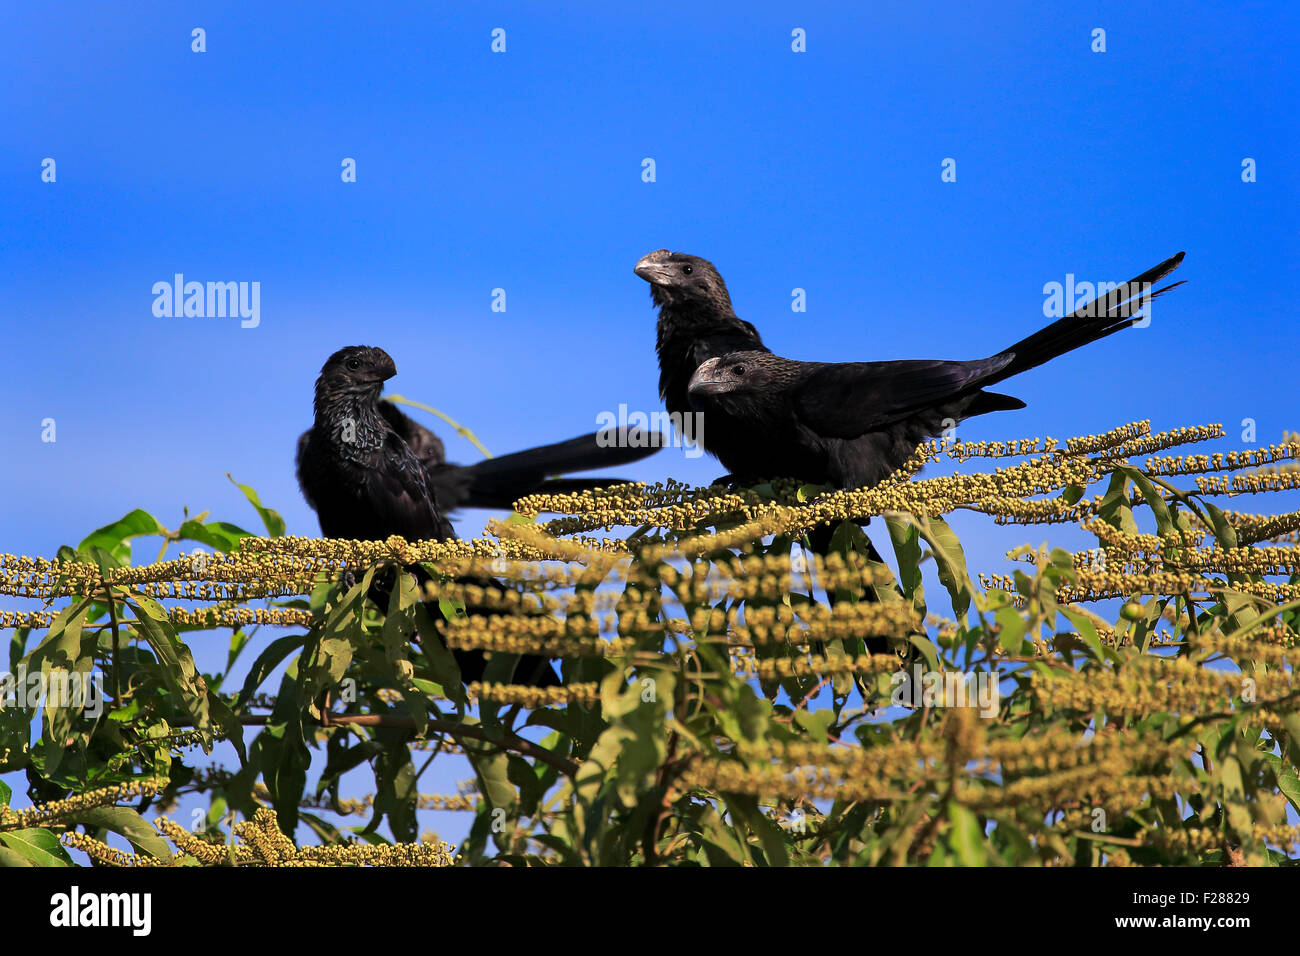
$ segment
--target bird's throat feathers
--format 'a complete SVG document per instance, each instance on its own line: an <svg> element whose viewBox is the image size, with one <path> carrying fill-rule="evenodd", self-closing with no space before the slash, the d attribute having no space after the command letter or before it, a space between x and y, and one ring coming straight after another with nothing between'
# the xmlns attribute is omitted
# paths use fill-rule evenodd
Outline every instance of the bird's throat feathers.
<svg viewBox="0 0 1300 956"><path fill-rule="evenodd" d="M743 327L741 321L728 310L722 313L695 303L687 307L665 305L660 308L657 329L656 349L662 366L665 360L675 363L695 351L695 347L701 336L733 329L740 331Z"/></svg>
<svg viewBox="0 0 1300 956"><path fill-rule="evenodd" d="M327 440L346 458L357 459L382 446L386 433L392 429L379 412L377 404L378 388L361 390L349 389L332 390L318 388L315 403L315 425L317 433L327 436Z"/></svg>

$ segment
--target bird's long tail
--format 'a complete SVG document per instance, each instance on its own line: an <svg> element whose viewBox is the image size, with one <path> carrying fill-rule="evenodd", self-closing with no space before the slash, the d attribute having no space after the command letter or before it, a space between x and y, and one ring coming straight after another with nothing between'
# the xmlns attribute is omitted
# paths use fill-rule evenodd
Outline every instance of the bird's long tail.
<svg viewBox="0 0 1300 956"><path fill-rule="evenodd" d="M605 435L594 433L485 460L462 469L467 478L468 496L464 507L499 509L509 509L518 498L535 493L569 493L617 484L625 479L615 478L556 478L552 477L599 468L609 468L640 460L657 451L662 443L651 441L656 437L643 430L625 428Z"/></svg>
<svg viewBox="0 0 1300 956"><path fill-rule="evenodd" d="M1015 353L1013 360L981 384L990 385L1040 365L1056 357L1126 328L1143 318L1139 311L1154 298L1184 283L1178 282L1150 292L1151 286L1172 272L1183 260L1185 253L1180 253L1098 297L1074 312L1007 348L1001 354Z"/></svg>

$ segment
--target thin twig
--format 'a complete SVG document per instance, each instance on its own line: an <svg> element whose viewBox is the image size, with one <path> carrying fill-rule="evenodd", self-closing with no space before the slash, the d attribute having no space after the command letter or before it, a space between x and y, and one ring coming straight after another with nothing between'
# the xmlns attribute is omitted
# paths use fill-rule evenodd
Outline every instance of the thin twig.
<svg viewBox="0 0 1300 956"><path fill-rule="evenodd" d="M403 404L418 408L431 413L442 419L450 425L460 434L473 443L486 458L492 458L493 456L472 431L437 409L430 406L407 398L398 394L390 394L383 396L384 400L397 404Z"/></svg>
<svg viewBox="0 0 1300 956"><path fill-rule="evenodd" d="M575 776L579 768L577 763L507 731L502 739L497 739L485 730L453 721L431 718L425 722L428 729L453 736L479 740L532 757L558 769L570 776ZM339 715L323 712L321 724L327 726L350 724L364 726L375 726L415 728L414 718L395 715L366 714L360 715ZM263 724L267 721L265 715L256 715L242 720L242 722Z"/></svg>

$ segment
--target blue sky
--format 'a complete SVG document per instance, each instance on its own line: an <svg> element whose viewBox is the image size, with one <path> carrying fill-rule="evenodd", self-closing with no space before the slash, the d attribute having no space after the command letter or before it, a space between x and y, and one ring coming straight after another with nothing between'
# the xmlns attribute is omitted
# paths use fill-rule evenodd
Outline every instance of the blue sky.
<svg viewBox="0 0 1300 956"><path fill-rule="evenodd" d="M1146 417L1156 430L1220 420L1235 438L1250 417L1265 444L1298 430L1294 299L1297 253L1295 6L1279 3L1015 3L977 12L967 4L788 4L525 6L116 4L7 5L0 13L0 256L7 388L1 416L0 551L44 555L139 506L174 526L184 505L253 527L256 520L225 473L254 486L297 534L317 532L293 476L294 439L310 423L312 382L325 357L343 344L382 345L399 365L391 387L459 418L496 454L594 429L601 410L658 408L653 315L645 284L630 271L641 254L663 246L712 258L728 282L736 308L778 353L805 359L970 358L992 353L1043 325L1043 284L1066 278L1120 281L1183 249L1185 287L1158 304L1155 320L1006 384L1029 408L967 423L960 438L1090 434ZM235 318L156 318L151 287L178 272L193 280L260 282L260 325L245 330ZM1005 547L1046 536L964 520L958 524L978 566L1000 571ZM708 481L723 469L671 449L622 472L634 478ZM440 428L454 460L474 461L474 447ZM477 534L487 514L463 514L460 533ZM806 289L807 313L790 311L793 288ZM340 181L343 158L357 160L357 182ZM492 29L506 30L506 53L490 52ZM791 52L792 29L806 30L807 53ZM941 182L943 159L956 159L957 182ZM492 312L492 289L506 289L507 311ZM193 28L206 30L206 53L191 51ZM57 442L41 441L43 419L56 420ZM1256 160L1257 182L1241 181L1244 158ZM57 181L41 182L44 158L56 160ZM1091 51L1093 29L1106 30L1106 52ZM656 182L641 179L645 157L656 160Z"/></svg>

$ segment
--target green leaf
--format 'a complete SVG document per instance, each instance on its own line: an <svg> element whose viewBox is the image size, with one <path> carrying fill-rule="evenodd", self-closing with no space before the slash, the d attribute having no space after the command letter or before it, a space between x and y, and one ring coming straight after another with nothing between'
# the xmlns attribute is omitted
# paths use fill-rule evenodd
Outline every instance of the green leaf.
<svg viewBox="0 0 1300 956"><path fill-rule="evenodd" d="M1080 637L1089 650L1092 657L1099 663L1105 664L1105 649L1092 623L1085 615L1066 608L1060 608L1060 612L1075 626Z"/></svg>
<svg viewBox="0 0 1300 956"><path fill-rule="evenodd" d="M1227 519L1223 511L1212 503L1204 502L1205 509L1211 521L1216 539L1220 546L1224 550L1235 548L1239 546L1236 530Z"/></svg>
<svg viewBox="0 0 1300 956"><path fill-rule="evenodd" d="M1229 826L1240 835L1245 835L1250 831L1252 824L1251 814L1247 807L1247 799L1241 765L1234 756L1226 756L1221 759L1219 766L1219 777L1222 787L1222 799Z"/></svg>
<svg viewBox="0 0 1300 956"><path fill-rule="evenodd" d="M953 609L958 621L963 621L971 604L971 587L964 553L960 542L947 523L941 517L918 518L918 529L929 545L936 559L937 571L940 580L951 596Z"/></svg>
<svg viewBox="0 0 1300 956"><path fill-rule="evenodd" d="M369 568L359 583L353 586L325 618L323 624L314 625L308 636L302 659L305 667L301 691L310 713L319 717L317 702L322 691L335 689L341 681L353 659L355 649L361 645L365 634L363 617L366 600L376 569Z"/></svg>
<svg viewBox="0 0 1300 956"><path fill-rule="evenodd" d="M73 861L57 838L49 830L38 828L11 831L0 831L0 841L9 849L30 861L32 865L44 867L75 866Z"/></svg>
<svg viewBox="0 0 1300 956"><path fill-rule="evenodd" d="M25 660L29 672L38 671L49 681L53 672L59 672L60 678L71 680L73 675L88 675L93 665L96 640L93 632L83 631L83 626L93 604L89 598L83 598L61 611L51 625L49 635ZM82 713L82 706L72 707L70 699L55 707L47 698L42 716L43 738L46 749L45 774L54 774L61 764L74 725Z"/></svg>
<svg viewBox="0 0 1300 956"><path fill-rule="evenodd" d="M262 505L256 491L250 486L239 483L228 472L227 476L230 481L238 487L260 516L270 537L281 537L285 531L285 523L283 519L277 512Z"/></svg>
<svg viewBox="0 0 1300 956"><path fill-rule="evenodd" d="M995 618L1000 628L999 641L1002 647L1011 654L1015 655L1020 653L1024 641L1026 626L1026 622L1017 609L1008 606L998 609L995 614Z"/></svg>
<svg viewBox="0 0 1300 956"><path fill-rule="evenodd" d="M224 522L215 522L203 523L192 519L184 522L176 533L180 540L192 540L208 546L221 553L231 552L238 548L241 539L252 536L251 533L235 525Z"/></svg>
<svg viewBox="0 0 1300 956"><path fill-rule="evenodd" d="M136 626L155 653L165 682L176 698L176 702L193 721L196 729L212 731L212 724L209 709L207 688L197 670L191 652L179 638L164 608L155 601L141 594L136 594L129 603L136 609Z"/></svg>
<svg viewBox="0 0 1300 956"><path fill-rule="evenodd" d="M786 842L787 836L780 826L770 819L760 810L756 799L750 795L729 793L725 795L727 806L735 818L746 826L758 839L764 851L765 862L769 866L788 866L790 861Z"/></svg>
<svg viewBox="0 0 1300 956"><path fill-rule="evenodd" d="M1116 470L1111 476L1110 484L1099 506L1098 515L1103 520L1127 534L1135 535L1139 532L1128 497L1128 479L1122 470Z"/></svg>
<svg viewBox="0 0 1300 956"><path fill-rule="evenodd" d="M517 801L517 789L509 779L508 755L503 751L489 756L481 757L474 761L474 766L479 782L479 789L490 805L495 808L510 809Z"/></svg>
<svg viewBox="0 0 1300 956"><path fill-rule="evenodd" d="M418 791L416 776L408 746L391 746L381 753L374 762L376 785L374 805L374 815L367 829L374 830L385 815L396 840L407 842L415 840L418 834L416 814Z"/></svg>
<svg viewBox="0 0 1300 956"><path fill-rule="evenodd" d="M441 686L448 698L459 705L464 706L467 702L458 664L453 654L445 646L434 622L423 605L417 605L414 609L414 618L418 632L421 637L421 648L427 660L433 677Z"/></svg>
<svg viewBox="0 0 1300 956"><path fill-rule="evenodd" d="M827 730L836 717L834 710L827 708L814 711L802 709L793 714L795 721L807 732L809 737L815 741L823 741L827 739Z"/></svg>
<svg viewBox="0 0 1300 956"><path fill-rule="evenodd" d="M921 592L922 574L920 570L920 563L922 555L918 530L910 515L894 512L887 512L884 517L899 564L899 581L905 595L919 605L918 612L924 613L923 595L918 603L915 597Z"/></svg>
<svg viewBox="0 0 1300 956"><path fill-rule="evenodd" d="M1156 519L1159 535L1166 536L1172 534L1175 529L1174 522L1166 501L1159 491L1146 475L1136 469L1122 466L1118 466L1116 471L1125 473L1133 480Z"/></svg>
<svg viewBox="0 0 1300 956"><path fill-rule="evenodd" d="M954 802L949 804L948 817L951 828L949 840L960 865L971 867L987 866L989 862L984 833L975 814L966 807Z"/></svg>
<svg viewBox="0 0 1300 956"><path fill-rule="evenodd" d="M243 725L233 709L216 693L209 691L207 695L207 706L214 725L219 729L221 737L231 743L235 750L242 766L247 762L247 755L243 732Z"/></svg>
<svg viewBox="0 0 1300 956"><path fill-rule="evenodd" d="M48 635L26 658L26 666L29 671L44 670L51 666L70 671L76 669L77 662L94 653L94 637L88 634L83 644L83 627L93 604L91 598L81 598L61 611L51 623Z"/></svg>
<svg viewBox="0 0 1300 956"><path fill-rule="evenodd" d="M305 645L306 635L289 635L272 641L255 660L246 678L235 705L235 710L242 710L271 672L295 650Z"/></svg>
<svg viewBox="0 0 1300 956"><path fill-rule="evenodd" d="M79 823L93 827L107 829L126 838L137 851L159 859L171 860L172 853L169 845L145 819L135 809L128 807L103 807L82 811L69 818L69 822Z"/></svg>
<svg viewBox="0 0 1300 956"><path fill-rule="evenodd" d="M387 661L395 665L394 681L401 691L408 710L415 724L414 729L417 737L423 737L427 729L428 713L431 702L413 681L409 661L410 636L417 631L414 621L415 610L419 603L419 588L414 574L399 572L396 585L391 592L382 632Z"/></svg>
<svg viewBox="0 0 1300 956"><path fill-rule="evenodd" d="M930 670L936 672L940 670L939 661L939 651L937 647L927 636L912 633L908 638L909 643L919 651L925 659ZM882 678L889 676L881 674Z"/></svg>
<svg viewBox="0 0 1300 956"><path fill-rule="evenodd" d="M704 847L710 866L743 866L747 858L746 850L732 829L712 807L708 807L700 813L699 822L705 840Z"/></svg>
<svg viewBox="0 0 1300 956"><path fill-rule="evenodd" d="M128 563L131 556L130 540L137 537L163 535L164 529L150 513L137 508L122 518L93 532L78 545L77 550L80 554L91 555L94 548L100 548L111 555L120 563Z"/></svg>
<svg viewBox="0 0 1300 956"><path fill-rule="evenodd" d="M1295 768L1291 766L1279 756L1272 754L1263 754L1266 763L1273 769L1279 790L1295 810L1300 811L1300 777Z"/></svg>

